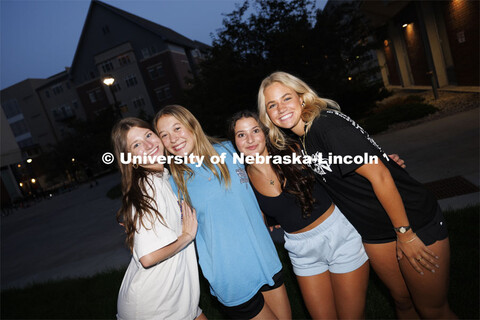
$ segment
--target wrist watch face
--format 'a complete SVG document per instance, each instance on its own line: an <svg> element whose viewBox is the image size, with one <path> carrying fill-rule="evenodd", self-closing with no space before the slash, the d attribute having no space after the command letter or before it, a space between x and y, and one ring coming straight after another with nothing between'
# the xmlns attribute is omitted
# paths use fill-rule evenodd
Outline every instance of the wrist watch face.
<svg viewBox="0 0 480 320"><path fill-rule="evenodd" d="M400 227L399 230L400 233L405 233L407 231L405 227Z"/></svg>

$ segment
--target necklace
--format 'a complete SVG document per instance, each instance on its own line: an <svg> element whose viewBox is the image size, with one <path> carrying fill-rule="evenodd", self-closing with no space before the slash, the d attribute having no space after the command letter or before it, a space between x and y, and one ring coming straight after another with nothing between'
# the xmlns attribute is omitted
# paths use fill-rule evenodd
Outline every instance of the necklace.
<svg viewBox="0 0 480 320"><path fill-rule="evenodd" d="M255 170L260 173L262 176L268 180L269 180L269 184L273 186L275 185L275 181L273 179L269 178L268 177L266 174L261 171L257 169Z"/></svg>

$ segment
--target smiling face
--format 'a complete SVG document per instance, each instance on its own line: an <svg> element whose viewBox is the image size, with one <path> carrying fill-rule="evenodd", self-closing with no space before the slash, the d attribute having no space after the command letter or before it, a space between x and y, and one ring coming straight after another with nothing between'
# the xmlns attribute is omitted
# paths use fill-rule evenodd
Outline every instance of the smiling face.
<svg viewBox="0 0 480 320"><path fill-rule="evenodd" d="M159 136L165 147L171 154L180 156L189 155L193 152L195 145L195 137L192 131L187 128L178 120L174 116L168 115L164 115L159 118L156 124L157 131L159 132Z"/></svg>
<svg viewBox="0 0 480 320"><path fill-rule="evenodd" d="M293 89L278 82L275 82L264 89L265 103L266 111L271 121L278 127L291 130L298 135L303 135L304 131L304 126L305 124L301 118L303 100Z"/></svg>
<svg viewBox="0 0 480 320"><path fill-rule="evenodd" d="M126 142L127 150L134 156L141 156L145 155L153 157L158 157L162 155L164 151L164 147L161 141L157 135L151 130L146 128L136 127L132 127L128 132L126 136ZM156 162L152 164L141 164L142 167L149 170L159 171L163 171L163 165Z"/></svg>
<svg viewBox="0 0 480 320"><path fill-rule="evenodd" d="M247 118L242 118L236 121L234 129L235 135L235 143L238 150L246 155L246 156L259 154L264 156L268 154L266 147L266 139L265 135L257 121L253 118L249 117Z"/></svg>

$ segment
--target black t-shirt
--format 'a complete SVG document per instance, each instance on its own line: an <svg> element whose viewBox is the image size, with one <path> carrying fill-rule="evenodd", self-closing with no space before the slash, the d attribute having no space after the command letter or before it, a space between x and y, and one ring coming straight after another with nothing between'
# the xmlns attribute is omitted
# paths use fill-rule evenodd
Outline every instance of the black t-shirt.
<svg viewBox="0 0 480 320"><path fill-rule="evenodd" d="M278 224L288 233L294 232L302 229L309 225L319 218L331 205L332 201L322 184L315 182L312 194L315 201L313 209L309 217L303 219L303 213L300 205L296 197L288 192L284 191L277 197L271 197L263 195L256 190L252 183L252 188L262 211L265 215L269 225Z"/></svg>
<svg viewBox="0 0 480 320"><path fill-rule="evenodd" d="M432 194L417 181L410 177L408 173L388 157L370 136L354 121L342 113L334 110L324 110L314 121L305 138L306 153L313 157L311 167L318 175L335 203L365 240L377 240L395 238L396 235L389 217L374 193L371 183L365 178L354 171L363 165L365 157L369 162L369 156L377 156L389 170L403 201L409 222L414 231L430 222L434 216L438 207L438 203ZM352 163L334 164L328 161L329 156L333 161L334 156L349 156Z"/></svg>

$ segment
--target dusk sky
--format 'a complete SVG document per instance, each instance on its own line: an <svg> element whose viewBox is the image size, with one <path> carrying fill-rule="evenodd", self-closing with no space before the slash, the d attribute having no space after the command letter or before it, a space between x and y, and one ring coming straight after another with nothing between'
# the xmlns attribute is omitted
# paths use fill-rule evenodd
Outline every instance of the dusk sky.
<svg viewBox="0 0 480 320"><path fill-rule="evenodd" d="M3 89L28 78L46 78L64 70L65 67L71 65L77 45L88 11L90 0L0 0L0 87ZM235 8L235 4L244 1L224 0L139 0L135 1L125 0L104 0L103 2L162 25L170 28L191 39L211 44L212 40L211 34L222 27L223 13L231 13ZM323 8L327 0L317 0L316 8Z"/></svg>

